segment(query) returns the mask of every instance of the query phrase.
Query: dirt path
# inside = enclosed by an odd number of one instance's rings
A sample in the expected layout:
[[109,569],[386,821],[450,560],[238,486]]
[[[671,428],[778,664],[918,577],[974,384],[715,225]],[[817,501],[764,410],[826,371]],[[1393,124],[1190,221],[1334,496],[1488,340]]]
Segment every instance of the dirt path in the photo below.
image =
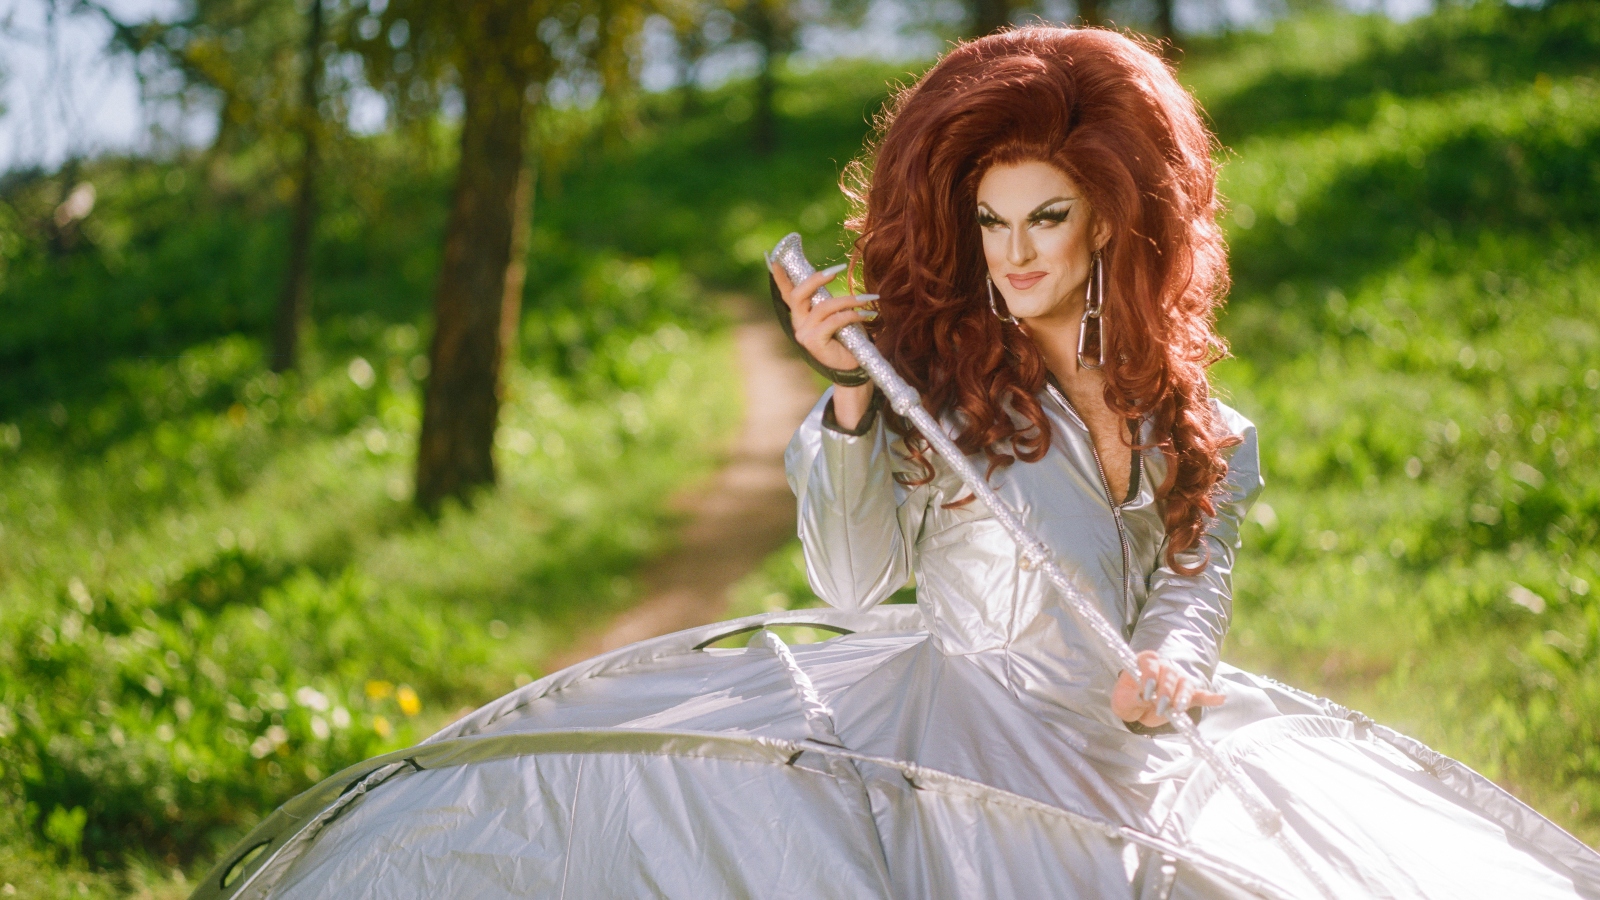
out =
[[615,618],[605,631],[582,638],[574,648],[550,661],[547,671],[553,671],[598,654],[643,639],[717,621],[728,605],[728,589],[795,534],[794,501],[784,477],[782,455],[788,440],[819,394],[807,367],[792,355],[786,338],[763,306],[744,303],[745,319],[735,330],[738,365],[744,379],[745,417],[726,466],[676,500],[673,507],[689,515],[679,534],[679,545],[641,572],[645,599]]

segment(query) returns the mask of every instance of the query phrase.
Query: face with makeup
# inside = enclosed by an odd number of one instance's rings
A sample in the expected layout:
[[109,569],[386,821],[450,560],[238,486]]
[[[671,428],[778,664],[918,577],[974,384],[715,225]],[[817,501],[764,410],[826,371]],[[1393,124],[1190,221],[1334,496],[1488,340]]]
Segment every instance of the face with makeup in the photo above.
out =
[[990,167],[978,185],[976,213],[989,274],[1006,311],[1023,320],[1076,322],[1082,311],[1092,252],[1106,242],[1076,184],[1058,168],[1041,160]]

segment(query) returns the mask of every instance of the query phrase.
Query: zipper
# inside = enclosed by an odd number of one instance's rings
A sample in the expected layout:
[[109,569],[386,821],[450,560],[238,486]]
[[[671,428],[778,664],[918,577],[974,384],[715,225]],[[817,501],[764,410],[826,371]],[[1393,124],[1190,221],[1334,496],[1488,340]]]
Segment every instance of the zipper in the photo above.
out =
[[[1113,497],[1100,455],[1088,427],[1071,402],[1054,384],[1047,380],[1047,387],[1065,407],[1089,437],[1091,451],[1109,508],[1113,518],[1119,540],[1123,570],[1122,579],[1122,599],[1124,606],[1124,615],[1128,622],[1125,630],[1130,631],[1134,624],[1132,620],[1131,588],[1129,579],[1131,570],[1131,549],[1122,515],[1121,505]],[[1143,464],[1135,452],[1136,464]]]

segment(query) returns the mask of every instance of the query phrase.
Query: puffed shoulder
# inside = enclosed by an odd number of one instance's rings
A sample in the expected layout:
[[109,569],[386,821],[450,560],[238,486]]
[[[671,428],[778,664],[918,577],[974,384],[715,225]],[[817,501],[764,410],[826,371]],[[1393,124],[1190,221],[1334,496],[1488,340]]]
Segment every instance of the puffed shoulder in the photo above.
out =
[[1241,520],[1265,487],[1260,458],[1257,428],[1251,420],[1221,401],[1214,398],[1210,401],[1218,421],[1230,435],[1240,438],[1239,443],[1223,452],[1229,469],[1221,489],[1221,494],[1217,499],[1220,514],[1223,504],[1239,507],[1232,512]]
[[841,442],[847,445],[860,445],[858,452],[868,452],[876,439],[874,432],[880,421],[877,395],[865,416],[855,429],[847,430],[839,426],[833,415],[832,399],[835,389],[831,386],[826,389],[797,429],[785,451],[785,468],[790,486],[797,496],[804,494],[812,466],[822,452],[825,443]]

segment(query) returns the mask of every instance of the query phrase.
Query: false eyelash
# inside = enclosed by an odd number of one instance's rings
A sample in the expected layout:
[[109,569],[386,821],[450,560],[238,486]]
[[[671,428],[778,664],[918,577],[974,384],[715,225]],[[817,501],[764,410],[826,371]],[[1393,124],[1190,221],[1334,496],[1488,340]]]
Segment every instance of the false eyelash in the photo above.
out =
[[976,222],[982,227],[989,227],[1002,225],[1006,224],[1003,221],[993,216],[979,215]]
[[1030,222],[1048,222],[1059,224],[1065,221],[1069,217],[1070,209],[1056,212],[1043,213],[1030,217]]

